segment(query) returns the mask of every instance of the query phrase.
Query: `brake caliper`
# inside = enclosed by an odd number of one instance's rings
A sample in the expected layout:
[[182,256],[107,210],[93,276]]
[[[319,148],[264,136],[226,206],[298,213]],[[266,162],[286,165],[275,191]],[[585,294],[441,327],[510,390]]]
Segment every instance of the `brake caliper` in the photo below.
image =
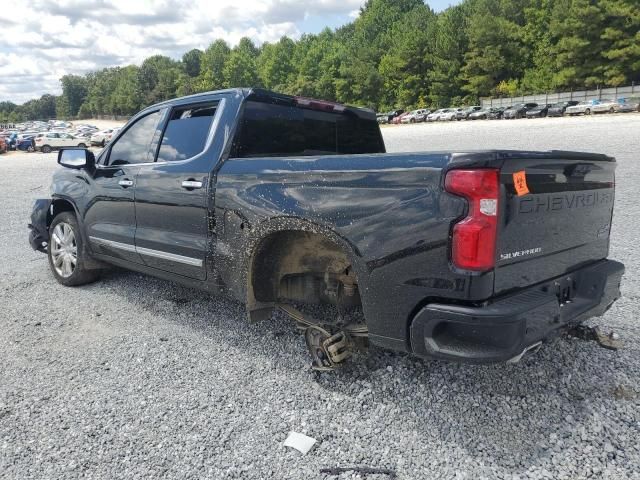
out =
[[305,338],[308,349],[312,358],[312,369],[320,371],[328,371],[336,368],[351,356],[353,352],[354,345],[349,335],[345,331],[340,331],[332,335],[322,328],[316,325],[310,325],[305,331]]

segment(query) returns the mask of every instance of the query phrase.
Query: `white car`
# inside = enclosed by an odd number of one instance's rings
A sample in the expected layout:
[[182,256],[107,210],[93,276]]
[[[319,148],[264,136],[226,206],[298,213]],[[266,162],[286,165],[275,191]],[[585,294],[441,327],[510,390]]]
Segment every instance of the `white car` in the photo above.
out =
[[438,121],[439,120],[441,115],[445,113],[447,113],[451,111],[450,109],[438,109],[432,113],[427,116],[427,121],[430,122]]
[[579,103],[575,105],[569,106],[565,109],[565,115],[574,116],[572,115],[586,114],[587,110],[590,114],[595,101],[591,100],[592,101],[584,101]]
[[48,153],[55,149],[59,149],[65,147],[77,147],[84,148],[88,147],[89,141],[81,137],[76,137],[68,133],[50,132],[38,134],[35,138],[36,150],[40,150],[44,153]]
[[106,143],[108,143],[114,134],[118,132],[121,128],[110,128],[92,134],[90,141],[91,145],[98,145],[104,147]]
[[423,109],[418,109],[412,111],[408,114],[402,117],[401,122],[402,123],[414,123],[423,121],[425,113],[429,110]]
[[461,107],[456,109],[446,109],[440,115],[438,119],[440,121],[452,121],[457,119],[457,114],[462,111]]
[[614,113],[620,111],[620,104],[613,100],[607,99],[603,99],[595,103],[591,109],[593,113]]

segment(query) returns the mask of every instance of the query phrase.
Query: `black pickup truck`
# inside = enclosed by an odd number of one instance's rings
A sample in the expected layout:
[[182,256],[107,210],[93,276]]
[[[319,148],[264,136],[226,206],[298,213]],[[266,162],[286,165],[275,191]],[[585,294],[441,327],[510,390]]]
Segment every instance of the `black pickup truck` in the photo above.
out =
[[[618,297],[624,265],[607,259],[614,200],[615,159],[599,154],[558,151],[515,151],[433,152],[387,154],[373,111],[255,89],[234,89],[190,96],[154,105],[135,115],[96,158],[89,150],[65,149],[57,155],[61,168],[54,174],[50,198],[36,200],[29,227],[32,248],[48,253],[52,274],[61,284],[72,286],[94,281],[105,266],[116,265],[216,293],[225,293],[246,304],[249,321],[268,320],[276,308],[284,310],[303,328],[316,368],[332,368],[348,357],[353,347],[367,343],[420,356],[472,362],[514,361],[554,334],[593,316],[602,315]],[[305,305],[324,304],[338,313],[317,319],[302,311]]]

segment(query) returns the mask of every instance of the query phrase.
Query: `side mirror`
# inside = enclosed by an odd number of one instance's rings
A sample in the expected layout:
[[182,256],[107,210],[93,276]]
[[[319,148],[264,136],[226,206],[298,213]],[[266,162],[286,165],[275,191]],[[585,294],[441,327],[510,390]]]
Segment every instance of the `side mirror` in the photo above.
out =
[[95,165],[95,157],[92,151],[82,148],[66,148],[60,150],[58,154],[58,163],[66,168],[79,169],[87,168],[88,169],[92,169]]

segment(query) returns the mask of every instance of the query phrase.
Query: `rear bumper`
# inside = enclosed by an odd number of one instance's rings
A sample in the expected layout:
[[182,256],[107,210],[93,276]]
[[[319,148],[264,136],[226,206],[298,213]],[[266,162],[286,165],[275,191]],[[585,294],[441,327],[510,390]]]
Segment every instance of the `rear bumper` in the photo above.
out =
[[[619,285],[625,268],[623,264],[608,259],[595,264],[496,300],[486,306],[475,307],[441,304],[428,304],[417,313],[410,326],[410,340],[413,353],[419,356],[480,363],[486,363],[506,361],[517,356],[527,348],[551,336],[567,326],[579,323],[591,317],[601,316],[620,295]],[[560,301],[568,296],[570,301]]]

